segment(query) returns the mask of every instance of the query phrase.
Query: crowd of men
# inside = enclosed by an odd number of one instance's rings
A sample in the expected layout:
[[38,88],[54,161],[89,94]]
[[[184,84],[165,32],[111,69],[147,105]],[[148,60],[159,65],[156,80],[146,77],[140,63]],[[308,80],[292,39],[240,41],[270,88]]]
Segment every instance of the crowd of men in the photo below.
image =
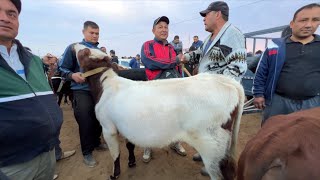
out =
[[[53,180],[56,161],[73,155],[76,151],[62,152],[60,146],[59,135],[63,119],[62,112],[51,89],[45,74],[45,67],[49,69],[56,63],[58,59],[47,56],[40,58],[29,51],[16,39],[19,28],[19,17],[22,5],[20,0],[0,0],[0,124],[0,179]],[[314,34],[320,23],[320,4],[313,3],[302,7],[296,11],[290,24],[293,33],[283,38],[273,39],[267,48],[262,54],[257,67],[253,90],[255,107],[263,110],[262,125],[271,116],[290,113],[300,110],[320,106],[320,71],[320,36]],[[229,8],[226,2],[216,1],[209,5],[207,9],[200,12],[204,22],[204,28],[209,34],[202,43],[196,35],[189,52],[182,54],[182,43],[177,35],[172,42],[168,41],[170,19],[163,15],[152,22],[152,31],[154,38],[143,43],[140,53],[130,61],[130,68],[140,68],[140,62],[144,63],[147,80],[175,78],[181,78],[181,64],[197,65],[197,73],[222,74],[240,81],[247,69],[246,57],[245,38],[241,31],[229,22]],[[101,127],[94,113],[95,99],[91,96],[90,91],[73,50],[74,42],[66,47],[64,54],[58,65],[62,77],[66,80],[71,82],[71,88],[73,92],[73,108],[75,119],[79,126],[80,141],[84,164],[89,167],[95,167],[97,162],[93,155],[94,150],[108,150],[107,144],[101,143]],[[84,38],[77,42],[87,47],[99,49],[99,26],[95,22],[87,21],[83,24],[82,34]],[[181,156],[185,156],[186,152],[179,142],[174,142],[169,146]],[[144,162],[149,162],[151,158],[151,148],[145,147],[143,158]],[[114,50],[110,50],[112,62],[119,63]],[[201,160],[200,154],[194,154],[194,160]],[[206,176],[206,170],[202,169],[202,174]],[[101,47],[102,51],[107,52],[106,48]]]

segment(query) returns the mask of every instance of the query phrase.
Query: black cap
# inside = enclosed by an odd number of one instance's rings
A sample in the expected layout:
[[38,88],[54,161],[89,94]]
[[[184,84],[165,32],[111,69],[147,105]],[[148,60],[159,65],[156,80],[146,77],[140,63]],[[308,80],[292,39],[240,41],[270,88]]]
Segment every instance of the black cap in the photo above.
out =
[[169,23],[169,18],[165,16],[162,16],[158,18],[154,21],[153,27],[157,25],[158,23],[162,21],[167,23],[168,25]]
[[115,51],[114,50],[110,50],[110,53],[115,54]]
[[19,0],[11,0],[11,1],[14,5],[20,14],[21,10],[21,1]]
[[221,11],[222,14],[228,17],[229,15],[229,8],[226,2],[222,1],[215,1],[217,2],[212,2],[208,7],[207,9],[200,12],[200,15],[203,17],[205,17],[207,13],[211,12],[212,11]]

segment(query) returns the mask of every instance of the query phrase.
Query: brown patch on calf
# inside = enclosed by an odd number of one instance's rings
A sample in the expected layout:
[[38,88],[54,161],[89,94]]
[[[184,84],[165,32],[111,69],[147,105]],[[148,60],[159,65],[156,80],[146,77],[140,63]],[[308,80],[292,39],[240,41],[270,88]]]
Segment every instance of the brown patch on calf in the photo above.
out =
[[101,97],[103,91],[100,80],[101,75],[106,71],[111,68],[113,68],[112,64],[109,57],[105,55],[104,59],[92,58],[88,58],[91,53],[89,48],[87,48],[80,50],[76,55],[79,61],[80,67],[82,67],[84,71],[85,72],[101,67],[106,67],[106,69],[105,70],[101,72],[88,77],[86,79],[89,85],[91,93],[94,99],[95,103],[98,103]]
[[95,103],[96,105],[99,101],[102,95],[103,91],[102,84],[101,86],[100,79],[101,75],[107,70],[105,70],[100,73],[93,75],[89,77],[87,77],[87,79],[90,89],[91,93],[94,98]]
[[[220,170],[224,180],[233,180],[236,176],[236,169],[237,167],[235,159],[228,154],[219,162],[219,164]],[[238,115],[238,104],[230,114],[230,118],[226,123],[221,125],[221,129],[222,128],[230,132],[232,131],[232,128],[235,121]],[[233,139],[229,140],[232,141],[232,140]]]
[[221,125],[222,128],[229,131],[230,132],[231,132],[233,124],[236,119],[236,117],[238,113],[238,105],[237,105],[230,115],[230,119],[228,119],[228,121],[224,124]]

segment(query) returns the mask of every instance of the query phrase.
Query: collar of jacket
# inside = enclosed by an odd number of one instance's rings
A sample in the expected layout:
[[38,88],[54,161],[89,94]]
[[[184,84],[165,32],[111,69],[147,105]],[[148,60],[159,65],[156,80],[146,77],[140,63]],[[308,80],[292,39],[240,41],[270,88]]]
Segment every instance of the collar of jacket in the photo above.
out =
[[[20,60],[24,67],[24,69],[26,77],[28,76],[29,66],[29,64],[33,55],[23,47],[19,40],[15,39],[13,41],[17,46],[17,50],[19,57]],[[14,73],[16,73],[7,63],[0,54],[0,66],[1,66],[6,69]]]
[[[320,40],[320,36],[316,34],[313,34],[314,38],[311,42],[308,43],[319,42]],[[291,38],[291,35],[289,35],[284,38],[286,43],[292,43],[296,41],[291,40],[290,36]]]
[[154,41],[162,45],[168,45],[169,45],[168,41],[166,39],[166,43],[164,44],[163,41],[159,40],[156,38],[154,38]]
[[90,48],[98,48],[99,42],[95,43],[90,42],[86,41],[85,40],[84,38],[81,43],[85,45]]

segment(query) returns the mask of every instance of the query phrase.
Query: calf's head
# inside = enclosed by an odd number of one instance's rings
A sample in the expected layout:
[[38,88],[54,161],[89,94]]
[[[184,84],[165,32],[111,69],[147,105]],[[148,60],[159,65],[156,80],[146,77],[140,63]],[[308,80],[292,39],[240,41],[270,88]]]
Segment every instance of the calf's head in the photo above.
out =
[[111,68],[112,68],[112,64],[110,60],[112,58],[105,53],[98,49],[92,49],[80,44],[76,44],[75,46],[74,44],[74,49],[81,68],[83,68],[84,73],[85,72],[101,67],[106,67],[106,69]]

